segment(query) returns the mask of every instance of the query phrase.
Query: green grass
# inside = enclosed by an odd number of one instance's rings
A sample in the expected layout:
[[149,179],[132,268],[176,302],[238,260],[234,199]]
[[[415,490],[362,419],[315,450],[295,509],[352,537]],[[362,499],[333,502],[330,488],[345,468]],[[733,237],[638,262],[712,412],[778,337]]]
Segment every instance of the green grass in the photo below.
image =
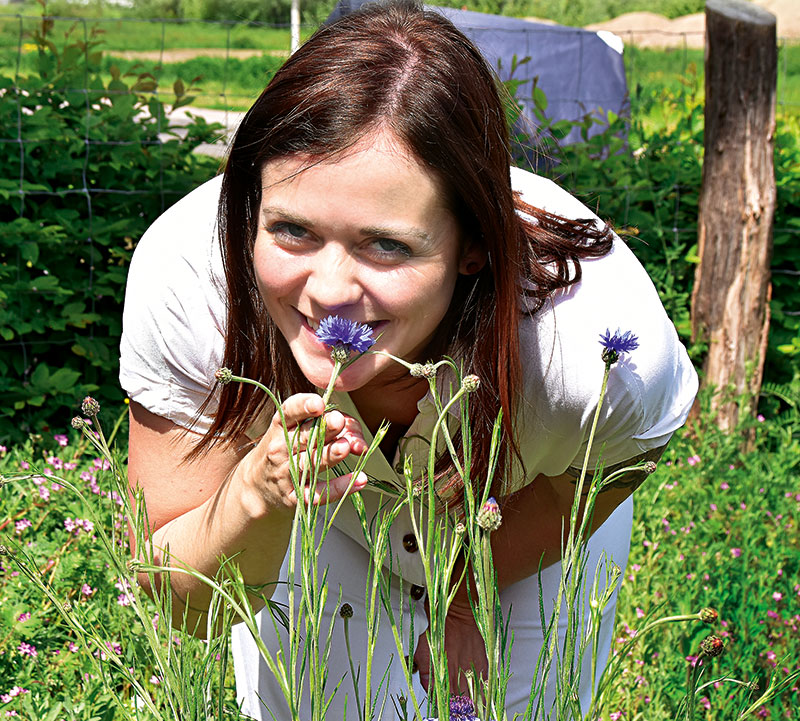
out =
[[[661,626],[620,656],[622,665],[602,719],[669,721],[679,718],[677,710],[686,692],[687,670],[703,638],[712,633],[724,639],[725,651],[702,676],[700,684],[728,677],[760,686],[757,693],[723,680],[699,693],[696,720],[733,721],[740,710],[766,689],[773,674],[778,681],[800,667],[800,536],[797,525],[800,514],[800,418],[796,396],[793,409],[763,402],[764,420],[750,419],[736,434],[724,435],[707,414],[675,437],[656,473],[636,495],[633,541],[627,573],[622,583],[617,619],[618,651],[652,617],[696,612],[707,606],[719,610],[717,623]],[[111,475],[72,430],[32,439],[22,446],[0,450],[0,472],[7,478],[21,472],[36,472],[36,476],[0,488],[0,544],[23,549],[55,591],[52,599],[45,598],[7,555],[0,558],[0,711],[17,711],[23,719],[63,718],[124,718],[115,707],[114,696],[132,704],[135,694],[109,664],[81,647],[81,639],[62,623],[52,604],[69,600],[73,612],[111,644],[158,705],[165,702],[139,623],[103,553],[96,531],[75,522],[90,517],[89,508],[54,481],[60,476],[80,487],[105,530],[117,539],[124,559],[123,521],[113,497]],[[796,682],[768,704],[769,718],[778,719],[800,707]],[[232,709],[234,694],[225,655],[220,660],[219,698]],[[183,638],[173,652],[200,658],[204,653],[203,645]],[[742,437],[752,435],[753,446],[742,450]],[[15,686],[25,690],[2,700]]]

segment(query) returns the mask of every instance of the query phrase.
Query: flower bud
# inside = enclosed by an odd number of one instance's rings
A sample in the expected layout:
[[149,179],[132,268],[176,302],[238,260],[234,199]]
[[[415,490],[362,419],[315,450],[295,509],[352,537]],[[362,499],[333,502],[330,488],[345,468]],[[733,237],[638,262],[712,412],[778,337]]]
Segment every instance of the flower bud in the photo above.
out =
[[502,517],[499,506],[494,497],[490,497],[482,506],[478,513],[476,518],[478,526],[484,530],[491,532],[497,530],[500,526],[502,522]]
[[480,379],[477,375],[469,374],[462,379],[462,387],[465,392],[470,393],[475,391],[479,388],[480,384]]
[[709,657],[717,657],[723,653],[725,645],[723,640],[717,636],[711,635],[703,640],[700,645],[700,649],[702,653]]
[[2,544],[0,544],[0,556],[5,556],[10,555],[10,551],[8,547]]
[[79,430],[83,429],[85,425],[85,420],[79,416],[72,417],[71,424],[72,428]]
[[409,372],[413,377],[430,379],[436,376],[436,369],[434,365],[430,363],[421,364],[415,363],[409,367]]
[[466,530],[464,523],[460,522],[459,522],[455,525],[454,530],[455,534],[460,536],[464,534]]
[[716,609],[710,608],[703,608],[699,613],[699,617],[702,622],[707,624],[711,624],[716,622],[718,618],[718,613]]
[[221,385],[225,385],[229,384],[232,380],[233,375],[231,370],[225,367],[218,369],[215,373],[215,378]]
[[348,603],[343,603],[339,610],[339,615],[344,619],[352,618],[354,613],[352,606]]
[[646,461],[642,466],[642,470],[649,475],[655,472],[657,468],[657,464],[652,461]]
[[94,417],[100,412],[100,405],[97,400],[90,396],[86,396],[81,403],[81,411],[84,415]]

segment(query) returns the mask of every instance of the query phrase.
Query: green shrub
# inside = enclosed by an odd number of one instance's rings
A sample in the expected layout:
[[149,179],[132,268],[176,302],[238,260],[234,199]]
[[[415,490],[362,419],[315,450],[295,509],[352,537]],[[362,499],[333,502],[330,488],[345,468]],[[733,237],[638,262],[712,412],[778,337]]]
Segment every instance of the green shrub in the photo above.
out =
[[[4,172],[0,182],[0,364],[0,441],[18,439],[31,430],[43,430],[51,420],[69,418],[74,399],[90,391],[105,399],[120,399],[117,373],[121,315],[127,267],[136,241],[158,214],[195,186],[215,173],[216,161],[191,153],[197,145],[211,139],[217,129],[197,119],[180,140],[162,102],[152,95],[157,86],[151,74],[124,75],[112,66],[108,83],[101,78],[102,55],[94,31],[84,38],[79,25],[58,46],[53,40],[53,20],[45,19],[33,39],[38,49],[36,71],[15,79],[0,76],[0,127],[4,128],[0,152]],[[174,107],[190,103],[187,85],[176,80]]]

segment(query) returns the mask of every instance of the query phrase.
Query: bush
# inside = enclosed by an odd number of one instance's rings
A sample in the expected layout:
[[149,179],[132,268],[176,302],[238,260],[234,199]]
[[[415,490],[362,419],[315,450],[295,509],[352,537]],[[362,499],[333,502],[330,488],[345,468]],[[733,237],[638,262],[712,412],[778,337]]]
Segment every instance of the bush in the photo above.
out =
[[[103,399],[119,399],[121,394],[117,380],[118,350],[126,273],[134,245],[147,226],[169,205],[215,172],[216,161],[191,153],[197,145],[211,139],[217,129],[196,118],[180,139],[155,91],[157,83],[149,73],[123,74],[113,66],[107,83],[100,76],[102,57],[95,31],[76,37],[75,25],[58,46],[54,41],[54,21],[45,18],[33,39],[38,49],[37,67],[31,74],[14,79],[0,76],[0,127],[6,129],[0,151],[4,173],[0,181],[0,389],[4,401],[0,410],[0,441],[17,440],[33,430],[45,430],[51,418],[69,418],[73,399],[91,391]],[[174,83],[175,107],[189,103],[189,88],[179,80]]]

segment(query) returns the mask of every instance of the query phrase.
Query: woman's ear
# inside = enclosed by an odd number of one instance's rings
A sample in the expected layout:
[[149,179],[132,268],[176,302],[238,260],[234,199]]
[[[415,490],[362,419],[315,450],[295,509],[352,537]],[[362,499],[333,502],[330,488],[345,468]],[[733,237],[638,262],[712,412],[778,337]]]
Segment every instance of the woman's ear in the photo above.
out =
[[481,271],[487,262],[487,258],[485,250],[474,243],[469,243],[463,253],[459,263],[459,273],[463,275],[474,275]]

